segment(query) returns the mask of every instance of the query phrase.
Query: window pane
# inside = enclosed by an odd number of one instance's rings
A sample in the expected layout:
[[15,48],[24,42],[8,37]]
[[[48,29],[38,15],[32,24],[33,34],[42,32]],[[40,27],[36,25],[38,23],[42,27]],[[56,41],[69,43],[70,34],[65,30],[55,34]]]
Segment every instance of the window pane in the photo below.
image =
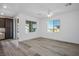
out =
[[36,24],[37,26],[36,22],[32,21],[26,21],[26,27],[25,25],[26,32],[35,32],[36,30]]
[[58,19],[54,19],[56,20],[48,20],[48,32],[59,32],[60,30],[60,20]]
[[48,30],[49,32],[53,32],[53,20],[49,20],[48,23]]
[[60,20],[53,20],[53,32],[59,32],[60,30]]

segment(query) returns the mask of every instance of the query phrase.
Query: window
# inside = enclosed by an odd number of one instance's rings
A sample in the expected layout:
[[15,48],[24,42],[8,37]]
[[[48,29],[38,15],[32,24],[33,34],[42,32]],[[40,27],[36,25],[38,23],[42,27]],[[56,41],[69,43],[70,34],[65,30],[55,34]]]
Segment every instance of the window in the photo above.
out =
[[35,32],[36,31],[36,27],[37,23],[33,21],[26,21],[26,25],[25,26],[26,32]]
[[55,19],[53,20],[48,20],[48,32],[59,32],[60,30],[60,20],[59,19]]

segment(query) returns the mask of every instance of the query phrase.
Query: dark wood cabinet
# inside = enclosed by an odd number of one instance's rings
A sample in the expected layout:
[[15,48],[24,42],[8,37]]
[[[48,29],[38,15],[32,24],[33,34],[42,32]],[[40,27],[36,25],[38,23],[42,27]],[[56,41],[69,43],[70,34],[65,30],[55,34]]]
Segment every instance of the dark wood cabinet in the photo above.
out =
[[0,28],[4,28],[4,21],[1,17],[0,20]]
[[5,38],[8,39],[12,39],[13,37],[13,19],[6,19],[5,22]]
[[0,18],[0,27],[5,28],[5,39],[13,39],[13,19],[5,18]]

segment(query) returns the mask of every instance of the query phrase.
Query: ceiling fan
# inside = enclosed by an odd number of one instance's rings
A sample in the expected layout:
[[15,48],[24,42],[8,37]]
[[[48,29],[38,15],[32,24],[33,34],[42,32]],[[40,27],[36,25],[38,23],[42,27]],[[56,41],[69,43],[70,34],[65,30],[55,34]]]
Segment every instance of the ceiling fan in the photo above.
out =
[[71,3],[66,3],[65,6],[71,6],[73,4]]
[[[51,17],[57,13],[57,11],[53,11],[49,9],[45,12],[39,12],[38,14],[42,16],[50,19],[51,18],[53,18]],[[67,3],[63,6],[67,7],[72,5],[72,3]],[[62,8],[61,7],[61,9],[62,9]]]
[[55,14],[50,10],[46,10],[48,11],[45,11],[41,12],[43,11],[38,12],[38,15],[46,18],[53,18],[51,17]]
[[[47,18],[48,16],[48,18],[52,18],[52,17],[54,14],[55,13],[50,10],[48,10]],[[67,7],[72,5],[72,3],[66,3],[65,6],[67,6]]]

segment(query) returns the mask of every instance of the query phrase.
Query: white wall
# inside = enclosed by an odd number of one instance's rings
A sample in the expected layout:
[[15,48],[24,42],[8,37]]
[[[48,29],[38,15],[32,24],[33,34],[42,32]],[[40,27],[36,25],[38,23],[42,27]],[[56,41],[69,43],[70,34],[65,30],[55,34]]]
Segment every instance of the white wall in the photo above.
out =
[[61,41],[71,42],[74,43],[78,43],[79,45],[79,11],[73,11],[75,12],[62,13],[64,14],[57,15],[52,18],[59,18],[61,23],[60,27],[61,25],[60,32],[58,33],[53,33],[55,32],[51,33],[47,32],[47,20],[49,19],[44,19],[40,21],[43,22],[39,25],[41,25],[41,31],[42,29],[41,34],[41,36],[47,38],[53,39]]
[[[18,30],[19,32],[17,36],[19,37],[19,41],[31,39],[39,37],[39,20],[33,17],[30,17],[24,14],[20,14],[17,16],[19,19]],[[27,20],[36,21],[37,23],[37,31],[35,32],[26,33],[25,28],[25,21]]]
[[[60,32],[56,33],[52,32],[52,33],[47,32],[47,23],[48,19],[44,18],[46,19],[40,19],[42,20],[32,17],[30,17],[24,14],[20,14],[17,16],[19,19],[20,20],[18,29],[19,31],[18,38],[19,36],[19,41],[33,39],[31,38],[43,37],[52,39],[62,41],[70,42],[74,43],[78,43],[79,45],[79,25],[78,27],[79,23],[79,11],[73,11],[75,12],[70,12],[57,15],[52,18],[56,18],[60,19],[61,25]],[[37,31],[36,32],[28,33],[25,32],[25,22],[26,20],[30,20],[38,22],[37,23]]]

